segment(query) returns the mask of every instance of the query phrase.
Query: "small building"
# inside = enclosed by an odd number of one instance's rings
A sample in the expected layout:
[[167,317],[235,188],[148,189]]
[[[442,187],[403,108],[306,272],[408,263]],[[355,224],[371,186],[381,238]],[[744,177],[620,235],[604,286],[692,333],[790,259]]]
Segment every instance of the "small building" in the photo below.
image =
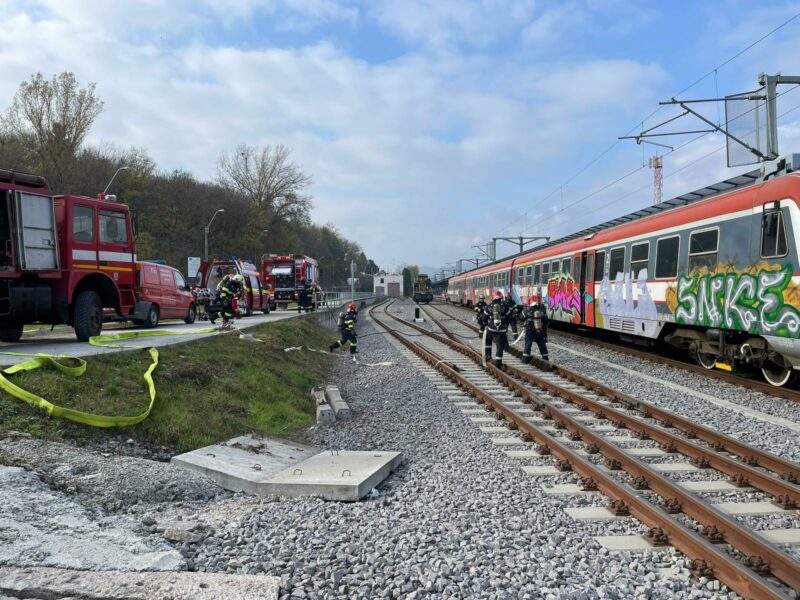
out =
[[392,298],[398,298],[403,296],[403,275],[394,275],[378,274],[373,276],[374,285],[373,290],[376,295],[385,295]]

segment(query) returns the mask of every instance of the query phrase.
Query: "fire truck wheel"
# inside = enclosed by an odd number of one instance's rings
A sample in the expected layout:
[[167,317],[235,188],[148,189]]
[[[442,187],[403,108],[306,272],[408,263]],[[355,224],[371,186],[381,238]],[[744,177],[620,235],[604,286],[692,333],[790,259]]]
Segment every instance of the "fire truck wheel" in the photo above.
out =
[[186,324],[191,324],[195,322],[197,316],[197,312],[195,304],[190,304],[187,315],[184,320]]
[[74,312],[74,327],[77,339],[82,342],[86,342],[92,337],[100,334],[102,330],[103,318],[102,304],[99,295],[93,291],[83,291],[79,295],[75,303]]
[[270,310],[271,310],[269,303],[268,302],[263,310],[264,315],[265,314],[270,314]]
[[142,324],[144,328],[153,328],[157,326],[159,321],[159,310],[157,305],[151,303],[151,305],[146,318]]
[[23,323],[19,322],[5,322],[0,325],[0,341],[5,342],[17,342],[21,337],[23,330]]

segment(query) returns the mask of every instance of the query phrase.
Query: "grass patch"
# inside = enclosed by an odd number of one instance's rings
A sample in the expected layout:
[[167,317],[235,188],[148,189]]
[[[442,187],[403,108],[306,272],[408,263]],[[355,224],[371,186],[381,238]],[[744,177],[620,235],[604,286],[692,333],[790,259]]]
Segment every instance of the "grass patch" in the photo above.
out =
[[[324,380],[333,361],[326,355],[301,351],[285,353],[282,348],[304,344],[323,349],[335,339],[334,333],[321,326],[315,318],[302,318],[261,325],[245,331],[267,342],[262,344],[240,339],[235,333],[159,349],[159,364],[154,374],[157,396],[151,415],[140,424],[121,430],[141,442],[185,451],[245,433],[254,432],[292,437],[315,422],[315,407],[310,395],[311,388]],[[43,368],[11,376],[15,384],[59,405],[97,414],[114,415],[134,415],[145,411],[149,400],[143,375],[150,362],[149,353],[141,350],[89,357],[87,372],[81,378],[71,378],[51,369]],[[51,417],[2,391],[0,397],[0,429],[23,431],[35,436],[57,440],[74,440],[116,432],[120,429],[102,430]]]

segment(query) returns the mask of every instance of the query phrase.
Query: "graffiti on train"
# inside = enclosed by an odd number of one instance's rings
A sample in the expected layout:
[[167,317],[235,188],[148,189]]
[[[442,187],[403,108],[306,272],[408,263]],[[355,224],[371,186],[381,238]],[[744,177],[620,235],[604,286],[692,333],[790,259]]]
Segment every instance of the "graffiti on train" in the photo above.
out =
[[677,304],[674,313],[677,323],[710,327],[722,327],[758,334],[786,337],[797,337],[800,332],[800,313],[794,303],[787,300],[798,292],[796,284],[790,287],[793,270],[792,266],[788,265],[781,268],[761,269],[754,273],[737,272],[697,274],[679,277],[676,296]]
[[641,269],[636,279],[631,272],[626,273],[618,272],[613,282],[607,276],[603,278],[597,297],[596,306],[596,316],[600,327],[652,337],[657,335],[657,308],[647,284],[647,269]]
[[571,275],[562,273],[553,278],[548,281],[548,308],[561,315],[579,319],[581,310],[581,303],[580,288],[575,283]]

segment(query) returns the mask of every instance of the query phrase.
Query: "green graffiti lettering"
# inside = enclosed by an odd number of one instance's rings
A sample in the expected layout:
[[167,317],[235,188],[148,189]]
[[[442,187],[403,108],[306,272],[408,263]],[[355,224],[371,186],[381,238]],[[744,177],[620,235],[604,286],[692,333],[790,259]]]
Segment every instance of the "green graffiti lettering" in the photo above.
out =
[[800,333],[800,313],[795,306],[784,302],[783,293],[791,282],[793,268],[789,264],[778,270],[762,270],[757,275],[732,273],[722,274],[695,275],[691,277],[681,276],[678,281],[677,306],[674,315],[677,323],[709,327],[722,327],[751,333],[787,337],[797,337]]

